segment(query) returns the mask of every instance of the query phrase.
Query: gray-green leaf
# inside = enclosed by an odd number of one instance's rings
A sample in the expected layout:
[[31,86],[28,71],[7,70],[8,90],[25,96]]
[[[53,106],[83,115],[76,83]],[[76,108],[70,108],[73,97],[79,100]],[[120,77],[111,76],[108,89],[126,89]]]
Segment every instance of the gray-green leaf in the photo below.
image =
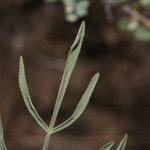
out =
[[[56,120],[61,106],[64,96],[65,95],[68,84],[73,70],[75,65],[78,58],[78,56],[80,52],[83,40],[85,32],[85,22],[82,22],[81,26],[80,27],[74,42],[71,47],[66,61],[66,64],[62,78],[58,93],[56,100],[55,106],[54,109],[50,123],[49,127],[52,131],[55,125]],[[43,149],[41,150],[48,150],[49,141],[50,137],[50,135],[46,135],[43,146]]]
[[24,65],[22,56],[20,57],[19,66],[19,82],[20,90],[21,90],[24,101],[27,108],[31,114],[37,122],[47,133],[48,134],[50,133],[50,129],[49,128],[39,115],[37,111],[32,103],[32,100],[31,100],[27,84],[26,79]]
[[78,56],[80,52],[84,36],[85,32],[85,22],[82,22],[81,26],[80,27],[74,42],[71,47],[67,58],[66,64],[63,75],[60,86],[57,97],[55,105],[54,110],[52,117],[51,124],[50,122],[50,127],[53,127],[55,123],[57,116],[65,94],[69,81],[75,65],[78,58]]
[[114,142],[110,142],[102,146],[99,150],[110,150],[114,144]]
[[52,133],[55,133],[64,129],[71,125],[74,121],[76,121],[83,112],[85,109],[89,101],[95,87],[99,77],[99,73],[95,74],[93,78],[91,80],[87,88],[78,104],[76,108],[71,117],[59,125],[54,128]]
[[1,115],[0,118],[0,150],[7,150],[4,139],[3,130],[1,119]]
[[126,135],[128,134],[125,134],[118,147],[117,146],[117,150],[125,150],[126,145],[128,136]]

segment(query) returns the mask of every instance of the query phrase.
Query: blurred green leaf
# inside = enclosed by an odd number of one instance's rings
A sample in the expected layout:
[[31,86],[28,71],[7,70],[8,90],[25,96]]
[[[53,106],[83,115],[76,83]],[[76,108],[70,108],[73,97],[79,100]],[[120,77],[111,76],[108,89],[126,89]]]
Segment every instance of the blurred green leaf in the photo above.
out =
[[82,17],[86,16],[88,14],[88,10],[90,3],[88,0],[80,0],[82,1],[78,1],[76,4],[75,10],[77,15],[79,18]]
[[62,0],[62,2],[64,6],[65,13],[65,17],[68,22],[76,22],[78,19],[78,17],[75,12],[76,0]]
[[131,19],[133,20],[126,18],[128,17],[123,17],[125,18],[121,18],[118,23],[118,27],[123,31],[133,31],[137,29],[139,25],[139,22],[135,19]]
[[119,29],[123,31],[127,31],[130,21],[127,17],[123,17],[125,18],[121,18],[118,22],[118,25]]
[[146,6],[150,5],[150,0],[139,0],[140,4],[144,6]]
[[144,27],[140,26],[142,27],[139,27],[135,30],[134,35],[136,38],[142,41],[147,41],[145,42],[150,41],[150,28]]
[[139,22],[136,20],[134,19],[130,21],[127,28],[128,31],[133,31],[137,29],[139,25]]
[[89,6],[90,4],[90,0],[44,0],[50,3],[57,2],[61,2],[63,4],[65,12],[65,17],[68,22],[75,22],[82,17],[86,16],[88,13]]

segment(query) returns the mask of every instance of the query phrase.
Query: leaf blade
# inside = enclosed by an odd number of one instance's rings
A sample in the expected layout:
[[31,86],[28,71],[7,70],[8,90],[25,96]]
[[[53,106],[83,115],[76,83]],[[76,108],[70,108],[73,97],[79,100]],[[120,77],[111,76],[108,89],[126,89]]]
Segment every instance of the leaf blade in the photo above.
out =
[[72,45],[69,51],[68,58],[67,56],[66,64],[62,78],[60,86],[56,100],[52,117],[50,124],[50,130],[55,125],[56,119],[60,109],[60,107],[62,103],[67,87],[72,73],[74,68],[80,52],[82,46],[83,40],[85,33],[85,22],[82,22],[81,26],[80,27],[76,37],[73,44]]
[[23,58],[21,55],[19,62],[19,85],[23,98],[23,99],[28,110],[32,116],[40,126],[40,127],[44,129],[45,132],[49,134],[50,132],[49,128],[46,124],[42,119],[38,113],[32,102],[29,92],[26,80],[25,71],[23,60]]
[[89,102],[91,96],[96,85],[99,78],[99,73],[98,73],[94,75],[87,87],[87,88],[84,93],[81,99],[76,107],[76,108],[71,116],[72,117],[70,117],[65,121],[59,125],[55,127],[52,131],[52,133],[55,133],[60,131],[68,127],[69,126],[78,119],[85,109]]
[[110,150],[114,144],[114,142],[110,142],[102,146],[99,150]]
[[[81,24],[75,39],[74,42],[71,47],[69,51],[68,57],[67,58],[65,67],[64,71],[60,85],[56,100],[55,107],[54,105],[54,110],[51,119],[49,127],[51,131],[52,130],[53,130],[60,108],[61,105],[67,88],[70,78],[74,68],[80,52],[82,45],[85,32],[85,22],[81,22],[83,23]],[[46,135],[42,149],[43,150],[48,150],[49,142],[51,135]]]
[[117,149],[118,150],[125,150],[126,145],[128,137],[128,136],[129,135],[125,134],[118,146]]
[[0,150],[7,150],[7,147],[6,147],[3,133],[3,128],[1,119],[1,115],[0,118]]

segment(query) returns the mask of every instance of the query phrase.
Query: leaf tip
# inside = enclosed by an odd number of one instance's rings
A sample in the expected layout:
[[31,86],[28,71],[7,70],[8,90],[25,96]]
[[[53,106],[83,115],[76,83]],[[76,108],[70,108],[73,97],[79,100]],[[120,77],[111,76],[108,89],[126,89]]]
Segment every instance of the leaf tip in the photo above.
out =
[[22,87],[24,83],[23,84],[24,80],[23,78],[25,78],[25,72],[24,65],[23,58],[24,57],[20,56],[19,61],[18,75],[18,81],[20,89],[22,89]]
[[123,138],[126,142],[128,138],[128,134],[126,133]]
[[97,82],[100,76],[100,73],[96,73],[93,77],[94,81],[95,79],[96,81]]
[[21,55],[19,59],[19,62],[23,62],[23,56]]
[[86,24],[85,21],[82,21],[81,25],[84,29]]
[[114,145],[114,141],[110,141],[112,142],[107,143],[100,148],[99,150],[110,150],[110,148]]
[[81,26],[80,24],[80,29],[82,32],[81,36],[84,37],[85,33],[85,27],[86,29],[85,21],[82,21]]
[[23,64],[23,58],[24,57],[20,56],[19,61],[19,70]]
[[124,150],[125,149],[128,137],[128,136],[129,135],[125,134],[122,139],[118,147],[117,146],[117,150]]

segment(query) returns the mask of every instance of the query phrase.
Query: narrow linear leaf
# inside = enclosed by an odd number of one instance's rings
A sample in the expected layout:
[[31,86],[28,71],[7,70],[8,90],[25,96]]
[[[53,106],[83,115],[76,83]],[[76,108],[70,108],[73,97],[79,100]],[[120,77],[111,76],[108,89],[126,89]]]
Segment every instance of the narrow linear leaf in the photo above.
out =
[[118,147],[117,146],[117,150],[125,150],[126,145],[128,136],[126,135],[128,134],[125,134]]
[[110,142],[102,146],[99,150],[110,150],[114,144],[114,142]]
[[86,107],[89,102],[91,96],[98,80],[99,78],[99,73],[96,73],[92,79],[91,80],[87,88],[78,104],[76,108],[71,117],[59,125],[54,128],[52,132],[53,133],[59,132],[60,131],[68,127],[69,126],[78,119],[81,114],[82,114]]
[[57,97],[55,105],[54,110],[51,121],[50,126],[52,129],[55,124],[56,119],[62,102],[68,85],[71,75],[75,65],[78,58],[78,56],[80,52],[84,36],[85,32],[85,22],[82,22],[82,23],[80,27],[74,42],[71,47],[67,58],[66,64],[63,75],[60,86]]
[[3,129],[1,119],[1,115],[0,117],[0,150],[7,150],[5,143],[3,132]]
[[24,65],[22,56],[20,57],[19,66],[19,83],[20,89],[22,93],[23,98],[26,106],[29,111],[34,118],[41,127],[42,128],[49,134],[50,134],[50,130],[49,128],[42,119],[39,115],[37,111],[32,103],[29,92],[26,80]]
[[[55,104],[53,113],[51,119],[49,127],[50,130],[53,130],[61,105],[67,88],[69,81],[75,65],[82,46],[82,44],[85,32],[85,22],[82,22],[81,26],[80,27],[74,42],[71,47],[69,51],[68,58],[67,56],[66,64],[62,78],[59,89]],[[43,146],[42,150],[48,150],[49,143],[50,137],[50,135],[46,135]]]

